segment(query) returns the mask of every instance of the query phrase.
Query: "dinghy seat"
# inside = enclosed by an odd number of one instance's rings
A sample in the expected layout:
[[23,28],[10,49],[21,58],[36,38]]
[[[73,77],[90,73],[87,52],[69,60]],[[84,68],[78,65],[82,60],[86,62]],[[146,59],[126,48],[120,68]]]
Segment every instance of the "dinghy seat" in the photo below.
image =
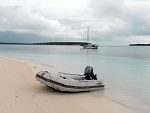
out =
[[84,71],[85,79],[88,80],[97,80],[97,78],[96,73],[94,76],[93,68],[91,66],[87,66]]

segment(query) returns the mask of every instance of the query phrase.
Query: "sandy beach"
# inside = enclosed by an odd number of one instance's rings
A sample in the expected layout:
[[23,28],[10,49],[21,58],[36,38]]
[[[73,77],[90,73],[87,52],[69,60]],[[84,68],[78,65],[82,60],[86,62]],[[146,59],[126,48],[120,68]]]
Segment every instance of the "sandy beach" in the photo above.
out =
[[[35,63],[32,63],[15,59],[7,58],[2,58],[1,56],[0,61],[0,91],[1,89],[0,98],[0,113],[135,113],[134,111],[122,105],[103,96],[103,94],[104,90],[98,91],[89,92],[77,93],[69,93],[59,92],[49,88],[36,81],[35,76],[37,72],[43,70],[41,69],[46,70],[46,67]],[[50,71],[53,72],[60,71],[54,67],[49,67]]]

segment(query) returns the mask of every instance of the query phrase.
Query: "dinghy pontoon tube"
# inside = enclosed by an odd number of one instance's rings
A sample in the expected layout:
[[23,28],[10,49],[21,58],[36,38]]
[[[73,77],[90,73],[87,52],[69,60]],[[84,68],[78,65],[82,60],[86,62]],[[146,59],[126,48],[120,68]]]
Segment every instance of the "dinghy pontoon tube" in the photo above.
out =
[[[91,67],[87,67],[85,70],[86,73],[83,75],[70,74],[64,73],[52,74],[47,71],[40,71],[40,72],[36,74],[36,80],[46,85],[47,86],[48,86],[57,90],[70,92],[74,92],[89,91],[97,90],[105,88],[104,87],[104,85],[102,81],[98,80],[97,81],[96,75],[93,74],[93,68]],[[76,78],[78,79],[75,79],[75,76],[79,76],[77,77]],[[94,77],[96,78],[92,78],[92,76]],[[93,75],[89,74],[92,73]],[[87,77],[88,79],[88,80],[86,79]],[[88,70],[90,69],[91,71]]]

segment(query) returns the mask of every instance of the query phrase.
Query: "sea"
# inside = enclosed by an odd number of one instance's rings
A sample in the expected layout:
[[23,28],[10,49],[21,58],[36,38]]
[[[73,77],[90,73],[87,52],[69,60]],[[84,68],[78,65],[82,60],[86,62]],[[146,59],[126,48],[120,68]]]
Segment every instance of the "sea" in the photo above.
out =
[[[97,74],[98,78],[103,80],[105,84],[105,88],[102,94],[107,98],[111,99],[111,100],[119,103],[126,107],[133,109],[141,113],[150,113],[150,46],[101,46],[97,49],[84,49],[80,46],[73,46],[51,45],[0,45],[0,56],[4,57],[8,57],[26,60],[43,64],[49,66],[59,67],[63,68],[68,72],[73,72],[77,74],[83,74],[86,66],[92,66],[95,74]],[[96,93],[101,93],[100,91]]]

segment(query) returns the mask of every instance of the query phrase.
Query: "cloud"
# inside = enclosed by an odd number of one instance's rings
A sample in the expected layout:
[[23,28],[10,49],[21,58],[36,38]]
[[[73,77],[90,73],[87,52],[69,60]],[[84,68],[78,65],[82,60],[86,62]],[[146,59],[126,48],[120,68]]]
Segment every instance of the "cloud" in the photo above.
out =
[[32,11],[32,10],[24,8],[25,7],[19,6],[10,6],[4,7],[0,6],[0,31],[11,31],[21,33],[32,33],[37,34],[42,36],[51,37],[69,37],[73,36],[79,38],[78,34],[72,31],[72,28],[69,26],[62,24],[57,20],[49,19],[40,14],[40,13]]
[[[108,29],[110,29],[107,33],[111,32],[115,33],[117,37],[118,36],[122,34],[126,36],[133,35],[150,35],[150,32],[148,32],[150,29],[150,22],[148,21],[150,18],[150,13],[149,15],[150,7],[150,2],[143,2],[136,0],[134,0],[134,2],[126,0],[121,1],[119,0],[113,0],[103,1],[105,0],[100,1],[96,0],[92,0],[91,2],[91,6],[93,11],[93,16],[94,16],[98,19],[103,20],[101,21],[105,23],[101,26]],[[110,36],[112,36],[111,34]]]
[[17,43],[15,42],[22,43],[32,43],[47,42],[55,42],[70,41],[78,41],[80,40],[81,42],[81,39],[75,38],[71,38],[71,40],[68,36],[68,38],[64,37],[56,37],[58,38],[54,37],[46,37],[38,35],[31,33],[19,33],[7,31],[3,32],[0,32],[0,42],[6,42]]
[[41,37],[47,37],[50,39],[54,38],[71,40],[76,38],[81,40],[86,37],[86,30],[87,26],[90,26],[90,36],[93,41],[97,41],[104,44],[109,42],[109,44],[116,44],[123,43],[125,44],[133,42],[140,42],[150,43],[150,13],[150,2],[147,0],[60,0],[27,0],[25,1],[21,0],[1,0],[0,7],[0,32],[10,32],[26,34],[32,34],[37,35]]
[[[143,39],[142,43],[143,41],[150,43],[150,31],[150,12],[149,14],[150,8],[150,2],[146,0],[141,1],[139,0],[121,0],[123,1],[117,0],[106,0],[108,1],[102,0],[100,1],[96,0],[92,0],[90,1],[91,13],[94,19],[97,20],[97,25],[98,29],[93,31],[95,35],[94,37],[99,36],[99,41],[101,37],[101,39],[108,40],[115,41],[117,40],[121,42],[121,41],[126,43],[126,42],[130,43],[130,41],[133,42],[133,39],[134,39],[135,43],[138,42]],[[130,38],[133,37],[135,37],[134,38]]]

